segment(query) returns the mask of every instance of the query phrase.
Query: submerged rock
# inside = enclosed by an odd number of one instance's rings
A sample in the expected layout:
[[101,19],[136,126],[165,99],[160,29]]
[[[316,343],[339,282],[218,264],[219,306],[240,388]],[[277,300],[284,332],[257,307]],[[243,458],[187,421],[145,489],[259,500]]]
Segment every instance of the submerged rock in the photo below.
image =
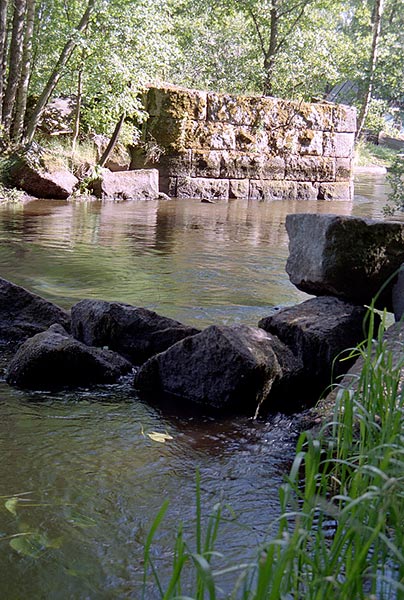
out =
[[132,369],[132,365],[122,357],[112,351],[89,347],[70,336],[61,325],[53,325],[46,331],[38,334],[24,342],[11,361],[7,370],[6,377],[7,382],[22,388],[35,389],[50,389],[61,386],[71,386],[86,385],[94,383],[111,383]]
[[300,372],[301,366],[291,352],[279,340],[260,329],[244,325],[230,327],[224,326],[211,326],[200,333],[177,343],[166,351],[153,357],[142,366],[135,377],[135,388],[147,394],[152,392],[155,402],[166,397],[182,403],[194,403],[203,407],[244,413],[253,416],[261,405],[269,400],[272,409],[278,410],[279,405],[272,404],[271,397],[279,399],[285,391],[282,382],[290,385],[296,375]]
[[[404,262],[404,223],[381,221],[329,214],[291,214],[286,217],[286,226],[289,236],[289,256],[286,268],[291,281],[297,288],[314,295],[320,296],[324,295],[335,296],[357,304],[369,304],[386,282]],[[392,310],[391,292],[393,281],[380,294],[376,302],[376,308]]]
[[69,171],[58,163],[57,159],[44,151],[38,144],[33,144],[14,155],[11,160],[12,164],[10,171],[10,176],[14,185],[22,189],[29,194],[38,198],[53,199],[67,199],[73,192],[75,187],[78,183],[78,179]]
[[169,318],[161,316],[150,310],[122,303],[97,300],[83,300],[72,307],[72,334],[78,339],[91,346],[106,346],[128,358],[135,364],[141,364],[153,355],[163,351],[182,339],[199,333],[198,329],[184,325],[179,322]]
[[159,195],[159,178],[157,169],[143,169],[137,170],[112,172],[107,169],[102,169],[100,178],[91,183],[92,190],[95,196],[102,199],[120,201],[118,200],[141,199],[156,199]]
[[52,324],[57,323],[67,328],[70,328],[70,317],[67,311],[54,304],[27,290],[4,279],[0,279],[0,339],[17,341],[21,342],[38,333],[45,330]]
[[366,337],[366,327],[365,318],[367,311],[364,307],[351,304],[337,298],[325,296],[308,300],[300,304],[282,309],[272,315],[261,320],[258,325],[269,333],[276,335],[296,355],[303,364],[305,385],[310,386],[314,397],[331,383],[331,376],[337,376],[347,371],[352,362],[335,360],[343,352],[348,349],[353,348]]

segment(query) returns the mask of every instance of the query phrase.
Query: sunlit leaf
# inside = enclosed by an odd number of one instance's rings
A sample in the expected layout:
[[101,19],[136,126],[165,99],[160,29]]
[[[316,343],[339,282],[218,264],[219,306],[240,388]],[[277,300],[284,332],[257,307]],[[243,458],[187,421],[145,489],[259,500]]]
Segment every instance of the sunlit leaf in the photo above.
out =
[[87,528],[96,526],[96,522],[94,519],[83,514],[75,511],[72,511],[68,519],[68,521],[74,525],[75,526],[83,528]]
[[33,558],[37,558],[48,548],[52,546],[47,539],[45,535],[40,533],[34,532],[28,534],[13,538],[9,543],[12,548],[18,553],[23,556],[28,556]]
[[147,436],[154,441],[161,443],[165,443],[168,440],[172,440],[173,438],[172,436],[167,433],[157,432],[154,431],[147,433]]
[[15,516],[17,516],[16,508],[19,500],[17,497],[11,497],[13,498],[9,498],[4,504],[6,509]]

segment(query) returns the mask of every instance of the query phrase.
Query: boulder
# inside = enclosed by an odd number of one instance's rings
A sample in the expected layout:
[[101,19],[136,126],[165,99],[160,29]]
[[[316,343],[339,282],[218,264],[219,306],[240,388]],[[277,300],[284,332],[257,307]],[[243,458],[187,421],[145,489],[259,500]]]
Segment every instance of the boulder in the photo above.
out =
[[61,325],[52,325],[47,331],[37,334],[23,343],[11,361],[7,370],[6,377],[7,382],[22,388],[35,389],[51,389],[55,387],[65,386],[86,385],[94,383],[111,383],[132,369],[132,365],[122,357],[112,351],[89,347],[70,336]]
[[232,326],[211,326],[200,333],[179,342],[164,352],[153,357],[142,366],[135,377],[135,388],[148,396],[152,392],[154,401],[163,401],[166,397],[180,404],[194,403],[204,408],[244,413],[254,416],[263,403],[271,402],[270,410],[278,410],[279,406],[276,401],[282,399],[283,407],[288,408],[285,399],[285,387],[281,385],[283,379],[290,384],[300,371],[301,366],[291,352],[279,340],[260,329],[244,325]]
[[[286,217],[286,226],[289,236],[289,256],[286,268],[291,281],[298,289],[317,296],[327,295],[339,297],[355,304],[369,304],[389,278],[394,274],[404,260],[404,223],[372,220],[355,217],[329,214],[293,214]],[[376,308],[392,310],[391,292],[393,281],[379,295],[376,302]]]
[[119,201],[133,199],[156,199],[159,194],[159,177],[157,169],[145,169],[113,172],[102,168],[100,178],[91,183],[92,190],[95,196],[101,199]]
[[70,317],[67,311],[35,294],[32,293],[23,288],[8,281],[0,278],[0,339],[21,342],[38,333],[45,330],[54,323],[58,323],[67,328],[70,328]]
[[200,333],[198,329],[186,326],[172,319],[161,316],[154,312],[144,308],[135,307],[127,304],[97,300],[83,300],[72,307],[72,334],[78,339],[91,346],[107,346],[111,349],[121,354],[136,364],[141,364],[153,355],[163,351],[181,339]]
[[347,371],[352,362],[335,360],[339,354],[350,348],[356,347],[366,336],[364,319],[367,311],[363,306],[357,306],[333,297],[325,296],[308,300],[300,304],[282,309],[272,315],[261,320],[258,325],[269,333],[275,335],[285,344],[289,347],[302,363],[304,370],[304,376],[305,384],[309,386],[314,396],[322,392],[324,388],[331,383],[331,376],[337,376]]
[[402,265],[399,272],[395,283],[392,290],[392,306],[394,315],[396,321],[400,321],[403,317],[404,313],[404,265]]
[[78,183],[78,179],[60,163],[57,158],[45,152],[41,147],[36,144],[32,144],[11,157],[10,177],[13,184],[22,189],[29,194],[38,198],[53,199],[67,199],[73,192],[75,187]]

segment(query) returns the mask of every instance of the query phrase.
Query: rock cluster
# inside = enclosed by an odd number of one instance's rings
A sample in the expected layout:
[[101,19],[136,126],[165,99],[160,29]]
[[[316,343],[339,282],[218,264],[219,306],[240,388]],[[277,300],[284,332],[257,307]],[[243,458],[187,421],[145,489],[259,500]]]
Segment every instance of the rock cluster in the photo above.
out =
[[10,384],[33,389],[44,389],[58,385],[83,385],[116,381],[136,367],[134,385],[139,394],[158,403],[168,399],[176,404],[198,406],[205,410],[237,412],[252,416],[265,412],[292,412],[315,402],[337,376],[343,375],[353,364],[348,360],[339,361],[341,353],[353,348],[367,336],[367,309],[378,286],[388,280],[383,292],[378,298],[378,307],[391,307],[393,290],[397,290],[393,268],[404,259],[404,225],[331,215],[288,215],[287,224],[290,240],[289,275],[296,286],[319,295],[300,304],[274,311],[255,327],[245,325],[229,326],[211,326],[201,331],[143,308],[121,303],[98,300],[83,300],[72,307],[70,315],[58,307],[5,280],[0,280],[0,336],[20,345],[7,370],[6,379]]
[[[132,167],[156,166],[160,173],[161,190],[175,197],[221,198],[225,199],[242,197],[261,200],[292,199],[317,200],[348,199],[352,197],[352,162],[356,120],[355,108],[339,105],[291,101],[259,96],[238,96],[191,90],[168,85],[157,88],[150,88],[144,98],[145,109],[150,116],[144,126],[144,143],[133,150]],[[151,153],[150,144],[160,151]]]

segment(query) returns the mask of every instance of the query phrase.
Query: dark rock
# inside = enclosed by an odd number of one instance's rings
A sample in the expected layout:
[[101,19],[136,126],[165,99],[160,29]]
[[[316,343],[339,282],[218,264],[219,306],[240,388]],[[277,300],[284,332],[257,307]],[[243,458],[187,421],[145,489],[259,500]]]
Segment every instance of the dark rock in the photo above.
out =
[[153,357],[142,366],[135,377],[135,387],[146,395],[152,393],[155,402],[166,398],[173,399],[178,403],[194,403],[208,409],[217,409],[248,414],[253,416],[262,404],[267,402],[270,393],[271,409],[278,410],[278,405],[272,404],[271,399],[278,392],[277,399],[285,390],[281,385],[282,379],[290,382],[301,367],[290,351],[276,338],[257,328],[242,325],[233,327],[221,326],[211,326],[200,333],[177,343],[166,351]]
[[402,265],[399,272],[395,283],[392,289],[392,306],[396,322],[402,319],[404,312],[404,265]]
[[0,339],[17,341],[21,342],[34,335],[45,330],[54,323],[58,323],[67,328],[70,328],[70,317],[67,311],[35,294],[32,293],[23,288],[8,281],[0,278]]
[[163,351],[181,339],[200,333],[198,329],[186,326],[172,319],[161,316],[150,310],[121,303],[96,300],[83,300],[72,307],[72,333],[78,339],[91,346],[106,346],[128,358],[135,364],[141,364],[153,355]]
[[51,389],[55,387],[85,385],[96,383],[111,383],[132,369],[132,365],[122,357],[112,351],[89,347],[70,336],[61,325],[53,325],[46,331],[40,333],[29,339],[20,347],[9,365],[6,376],[7,382],[22,388],[35,389]]
[[[293,284],[300,289],[308,293],[319,296],[326,295],[339,297],[356,304],[369,304],[385,283],[395,272],[404,261],[404,223],[381,221],[328,214],[293,214],[286,217],[286,226],[290,239],[289,248],[290,253],[287,263],[286,269]],[[393,281],[377,297],[376,308],[392,310],[391,291]]]
[[44,150],[35,143],[18,152],[11,159],[10,177],[13,184],[22,189],[29,194],[38,198],[55,199],[67,199],[73,192],[75,187],[78,183],[78,179],[69,171],[58,163],[57,159],[49,154],[46,154]]
[[324,387],[331,383],[331,376],[337,376],[347,371],[353,362],[335,360],[341,353],[348,349],[353,348],[366,337],[364,320],[367,311],[364,307],[351,304],[336,298],[326,296],[308,300],[300,304],[280,310],[274,314],[261,320],[258,325],[269,333],[277,336],[283,343],[287,345],[303,364],[305,385],[309,386],[315,396],[323,391]]
[[157,169],[147,169],[126,171],[112,172],[107,169],[102,169],[100,178],[91,183],[92,190],[95,196],[102,199],[118,201],[122,200],[139,199],[156,199],[159,195],[159,179]]

